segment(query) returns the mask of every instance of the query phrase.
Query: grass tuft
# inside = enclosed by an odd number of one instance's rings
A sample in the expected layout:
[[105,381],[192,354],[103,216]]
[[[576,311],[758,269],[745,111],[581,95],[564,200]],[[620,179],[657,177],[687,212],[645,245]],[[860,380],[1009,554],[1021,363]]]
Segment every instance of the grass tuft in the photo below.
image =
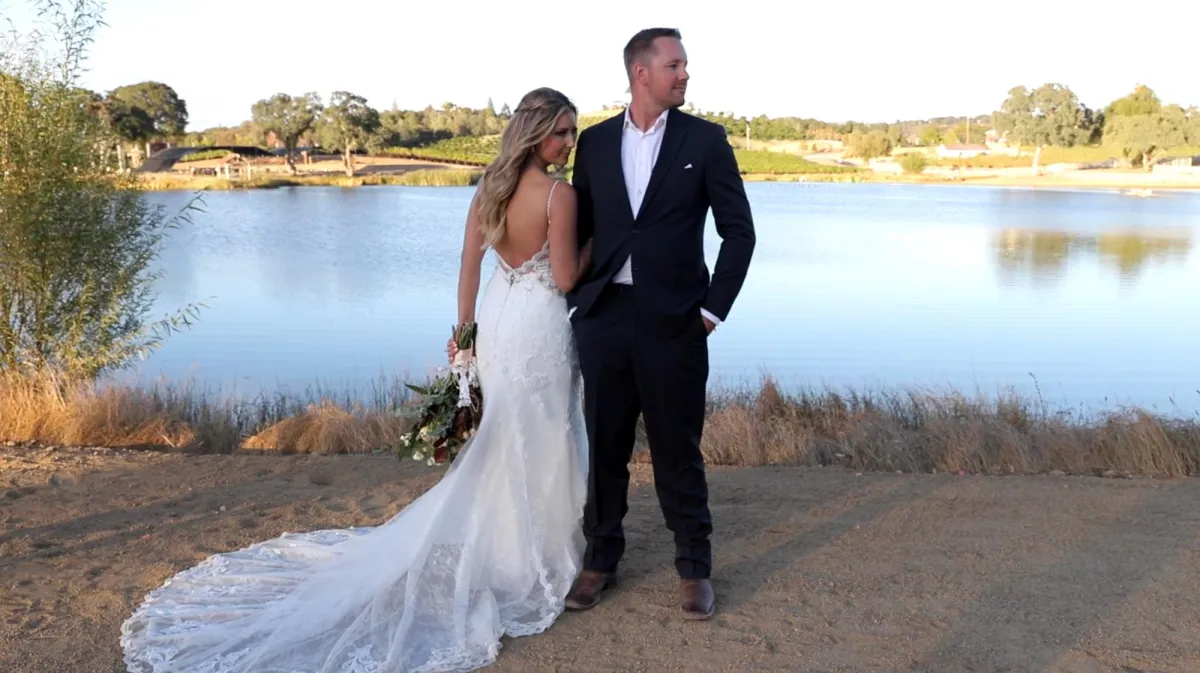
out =
[[[864,471],[953,472],[1002,475],[1044,473],[1169,477],[1200,473],[1200,420],[1160,416],[1137,408],[1114,410],[1095,417],[1056,411],[1041,402],[1012,394],[993,398],[969,397],[958,393],[903,390],[867,394],[854,391],[785,391],[769,376],[757,385],[740,390],[728,389],[712,392],[701,446],[708,464],[750,466],[773,465],[841,466]],[[123,447],[210,453],[261,451],[285,453],[363,453],[387,449],[410,425],[408,405],[413,399],[401,378],[378,380],[367,393],[313,388],[298,394],[281,392],[248,399],[222,397],[184,385],[123,386],[73,383],[51,375],[30,376],[0,375],[0,440],[57,445]],[[649,461],[644,432],[640,431],[635,461]]]

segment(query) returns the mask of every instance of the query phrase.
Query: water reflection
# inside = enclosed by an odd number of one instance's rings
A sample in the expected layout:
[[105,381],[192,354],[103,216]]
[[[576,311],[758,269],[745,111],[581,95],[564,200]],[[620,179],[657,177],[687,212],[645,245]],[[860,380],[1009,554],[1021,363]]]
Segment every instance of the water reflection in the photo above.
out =
[[1053,285],[1059,283],[1071,264],[1097,259],[1105,269],[1115,273],[1121,285],[1134,285],[1150,264],[1184,263],[1192,250],[1192,228],[1128,229],[1088,233],[1057,230],[1018,228],[998,229],[993,236],[992,244],[1003,285],[1013,285],[1028,281],[1036,285]]
[[[748,183],[759,239],[754,262],[731,319],[710,344],[712,382],[738,385],[768,370],[786,384],[864,387],[950,385],[966,391],[1018,387],[1058,403],[1109,406],[1117,401],[1164,406],[1200,401],[1195,391],[1200,372],[1192,337],[1200,328],[1200,314],[1179,309],[1196,303],[1200,262],[1191,252],[1192,238],[1200,232],[1200,196],[1134,200],[1119,194],[1004,190],[971,187]],[[206,385],[245,392],[348,383],[361,390],[381,374],[420,374],[444,361],[443,344],[456,315],[456,288],[463,224],[472,188],[306,188],[206,193],[206,213],[172,235],[164,251],[156,317],[198,300],[210,306],[193,328],[170,338],[140,370],[142,376],[192,377]],[[705,257],[714,265],[721,242],[709,217]],[[177,211],[188,195],[156,192],[152,198]],[[1000,285],[1055,285],[1054,294],[996,287]],[[495,261],[488,255],[482,281],[485,285]]]

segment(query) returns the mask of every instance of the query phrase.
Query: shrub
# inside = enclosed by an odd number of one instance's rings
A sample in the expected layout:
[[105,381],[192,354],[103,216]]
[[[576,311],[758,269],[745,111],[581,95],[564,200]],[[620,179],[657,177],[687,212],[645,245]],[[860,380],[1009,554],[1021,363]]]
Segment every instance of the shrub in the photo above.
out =
[[195,317],[195,307],[148,325],[145,318],[154,301],[153,286],[159,272],[151,269],[164,234],[197,207],[193,200],[177,218],[168,219],[162,209],[150,206],[133,177],[106,167],[106,151],[114,142],[103,99],[76,84],[84,49],[100,16],[99,4],[86,0],[73,0],[68,12],[49,0],[37,3],[56,31],[60,54],[44,48],[42,35],[35,32],[27,39],[13,32],[0,43],[0,371],[54,370],[72,377],[95,377],[109,369],[118,368],[157,345],[165,333]]
[[922,154],[914,152],[909,152],[904,154],[899,160],[899,164],[905,173],[914,174],[922,174],[928,165],[928,161]]

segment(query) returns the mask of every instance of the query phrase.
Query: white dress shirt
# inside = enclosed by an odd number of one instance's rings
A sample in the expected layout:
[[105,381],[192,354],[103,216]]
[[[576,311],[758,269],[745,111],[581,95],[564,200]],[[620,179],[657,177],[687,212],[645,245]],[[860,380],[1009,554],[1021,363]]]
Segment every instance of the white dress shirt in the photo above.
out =
[[[634,124],[627,108],[625,112],[621,145],[621,158],[626,188],[632,212],[635,218],[638,214],[648,186],[652,171],[660,151],[667,121],[669,110],[664,110],[647,131],[643,131]],[[633,285],[631,262],[631,255],[614,276],[611,282],[628,285]],[[701,308],[702,315],[715,325],[719,325],[721,321],[708,311]]]

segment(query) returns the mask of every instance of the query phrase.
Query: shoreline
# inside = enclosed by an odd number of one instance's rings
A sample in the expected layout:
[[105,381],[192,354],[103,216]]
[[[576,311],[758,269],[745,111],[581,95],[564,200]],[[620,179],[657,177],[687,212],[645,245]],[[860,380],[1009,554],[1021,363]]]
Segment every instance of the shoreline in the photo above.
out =
[[742,175],[745,182],[839,183],[888,184],[922,186],[963,186],[1002,187],[1022,189],[1067,189],[1083,191],[1099,191],[1200,192],[1200,180],[1158,179],[1147,173],[1144,178],[1135,171],[1100,169],[1053,175],[1031,176],[997,175],[992,174],[954,178],[935,175],[908,175],[888,173],[870,173],[835,175],[809,174],[783,175],[762,174]]
[[[783,389],[768,375],[755,384],[710,388],[702,450],[710,465],[842,467],[863,471],[929,473],[959,472],[996,475],[1049,474],[1174,477],[1200,475],[1200,416],[1167,414],[1129,405],[1087,412],[1072,410],[1011,391],[972,395],[953,389],[900,388],[867,392],[850,389]],[[0,444],[91,447],[191,454],[398,454],[402,436],[413,426],[417,398],[406,385],[426,378],[383,377],[364,391],[311,388],[303,392],[265,391],[250,398],[217,396],[185,383],[158,382],[150,385],[107,383],[66,384],[57,376],[27,377],[0,373]],[[635,463],[649,460],[644,431],[639,427]]]
[[[227,164],[227,160],[220,157],[177,163],[172,170],[155,173],[137,173],[141,184],[147,191],[213,191],[315,186],[334,187],[389,186],[475,186],[482,175],[483,166],[466,163],[455,163],[426,158],[380,155],[355,157],[355,177],[346,176],[340,157],[320,155],[305,163],[297,163],[298,174],[290,175],[279,159],[247,165],[241,163]],[[801,156],[812,168],[802,172],[744,172],[741,177],[746,183],[757,182],[917,185],[932,186],[963,185],[1027,189],[1128,190],[1133,196],[1153,196],[1155,191],[1200,192],[1200,175],[1160,173],[1124,168],[1068,169],[1061,165],[1034,176],[1029,168],[950,168],[933,165],[920,174],[903,173],[889,163],[885,170],[863,164],[852,170],[841,167],[831,170],[826,162]],[[237,175],[239,170],[249,170],[249,178]],[[228,170],[233,174],[227,177],[221,175]]]
[[[930,175],[911,176],[868,172],[840,174],[805,173],[795,174],[750,173],[741,175],[745,183],[846,184],[882,184],[924,186],[963,186],[1092,191],[1112,191],[1149,192],[1143,196],[1153,196],[1155,192],[1200,193],[1200,179],[1188,180],[1157,178],[1150,174],[1141,177],[1132,172],[1109,169],[1099,169],[1059,175],[1025,176],[985,175],[955,178]],[[290,175],[285,174],[265,175],[249,180],[230,179],[208,176],[192,176],[173,173],[148,173],[139,175],[145,191],[216,191],[270,189],[286,187],[359,187],[382,186],[455,187],[474,186],[482,172],[457,166],[428,164],[418,168],[392,172],[362,172],[353,177],[330,173]]]

